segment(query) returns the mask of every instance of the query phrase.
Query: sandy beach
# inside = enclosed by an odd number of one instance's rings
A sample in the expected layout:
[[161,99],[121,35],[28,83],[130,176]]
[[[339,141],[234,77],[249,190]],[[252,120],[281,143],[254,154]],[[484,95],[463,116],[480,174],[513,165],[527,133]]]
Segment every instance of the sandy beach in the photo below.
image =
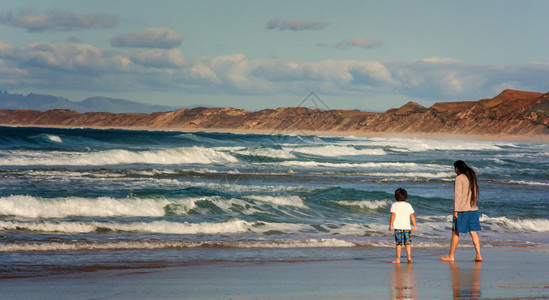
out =
[[109,270],[64,274],[46,277],[7,279],[0,280],[3,299],[388,299],[549,299],[549,282],[546,262],[549,248],[493,248],[483,249],[485,261],[481,263],[470,262],[472,248],[459,248],[456,263],[439,262],[438,255],[445,254],[443,250],[416,249],[413,264],[391,264],[393,249],[384,249],[380,253],[386,253],[370,260],[359,257],[360,251],[371,251],[367,248],[359,249],[355,259],[308,261],[247,263],[239,262],[217,262],[160,268]]

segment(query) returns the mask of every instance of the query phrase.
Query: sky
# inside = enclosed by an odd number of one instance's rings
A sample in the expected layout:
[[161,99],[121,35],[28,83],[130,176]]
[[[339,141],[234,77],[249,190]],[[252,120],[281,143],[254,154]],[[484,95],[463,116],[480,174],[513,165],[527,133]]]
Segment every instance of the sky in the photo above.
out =
[[[549,1],[542,0],[386,1],[313,0],[309,1],[217,0],[154,0],[93,0],[2,0],[0,7],[0,90],[25,95],[29,93],[54,95],[76,101],[96,96],[124,99],[145,103],[183,107],[197,105],[240,108],[250,110],[304,105],[327,109],[357,109],[365,111],[384,111],[413,101],[427,107],[437,102],[458,101],[474,101],[495,96],[506,89],[549,93]],[[320,101],[308,101],[312,92]]]

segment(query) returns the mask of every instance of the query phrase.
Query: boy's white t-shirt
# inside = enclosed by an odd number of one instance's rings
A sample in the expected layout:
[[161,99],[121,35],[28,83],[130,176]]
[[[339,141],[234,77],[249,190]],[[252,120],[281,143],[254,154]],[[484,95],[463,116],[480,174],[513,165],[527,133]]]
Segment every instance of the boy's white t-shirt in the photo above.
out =
[[393,225],[394,229],[405,230],[411,230],[410,219],[410,215],[414,213],[412,206],[408,203],[404,201],[397,201],[392,204],[390,210],[391,213],[397,213]]

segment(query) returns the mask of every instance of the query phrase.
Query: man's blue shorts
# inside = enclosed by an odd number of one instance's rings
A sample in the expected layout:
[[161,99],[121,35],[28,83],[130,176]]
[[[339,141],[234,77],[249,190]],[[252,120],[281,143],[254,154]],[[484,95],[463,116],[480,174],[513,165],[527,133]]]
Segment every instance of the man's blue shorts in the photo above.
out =
[[466,211],[462,212],[458,212],[458,218],[453,218],[453,223],[452,230],[461,233],[467,233],[471,231],[481,231],[481,228],[479,219],[479,215],[478,211]]
[[395,241],[396,245],[410,245],[412,242],[411,234],[411,230],[400,230],[396,229],[394,232],[395,237]]

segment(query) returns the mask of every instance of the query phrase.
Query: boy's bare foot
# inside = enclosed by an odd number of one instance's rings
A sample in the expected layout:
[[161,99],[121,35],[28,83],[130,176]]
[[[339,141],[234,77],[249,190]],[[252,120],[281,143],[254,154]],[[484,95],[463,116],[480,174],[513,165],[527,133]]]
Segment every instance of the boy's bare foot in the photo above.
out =
[[477,262],[482,262],[482,257],[477,257],[472,261]]
[[400,264],[400,260],[396,260],[391,262],[394,264]]
[[449,256],[446,256],[442,257],[441,255],[440,260],[442,261],[449,262],[453,262],[454,260],[454,258]]
[[408,263],[412,263],[413,262],[411,258],[408,258],[407,261]]

